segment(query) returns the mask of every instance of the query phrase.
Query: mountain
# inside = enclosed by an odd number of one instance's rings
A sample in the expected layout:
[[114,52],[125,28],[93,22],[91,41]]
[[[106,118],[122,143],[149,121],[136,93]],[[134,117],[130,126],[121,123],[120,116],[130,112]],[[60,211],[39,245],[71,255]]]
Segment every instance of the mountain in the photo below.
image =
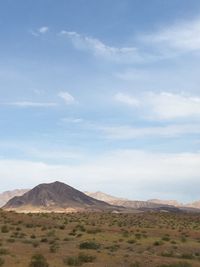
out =
[[158,204],[169,205],[177,207],[180,207],[185,206],[183,204],[175,200],[167,200],[153,199],[149,199],[151,200],[146,200],[149,202]]
[[41,184],[32,189],[21,196],[17,196],[9,200],[3,208],[7,210],[13,210],[17,211],[26,212],[54,211],[63,212],[74,211],[91,210],[95,211],[112,209],[112,206],[107,203],[100,201],[89,196],[81,192],[66,184],[57,181],[57,182],[46,184]]
[[194,201],[196,202],[189,203],[188,202],[187,207],[200,209],[200,201]]
[[191,212],[199,212],[200,210],[200,201],[198,201],[191,203],[187,204],[183,204],[175,200],[170,200],[152,199],[145,201],[130,200],[128,199],[120,198],[109,195],[99,191],[93,193],[89,192],[84,192],[88,195],[94,198],[107,202],[112,205],[126,207],[124,208],[132,209],[136,209],[142,211],[150,210],[180,212],[180,211]]
[[85,191],[87,192],[83,192],[87,195],[96,199],[112,204],[113,202],[121,200],[122,201],[126,201],[129,199],[120,198],[104,193],[100,191],[94,192],[89,192]]
[[132,200],[121,198],[115,197],[111,195],[106,194],[102,192],[99,191],[94,193],[90,192],[85,192],[87,195],[96,199],[104,201],[112,205],[118,206],[122,206],[128,208],[137,209],[146,208],[151,209],[158,208],[162,207],[169,206],[169,205],[161,203],[156,203],[148,201],[144,201]]
[[28,189],[15,189],[17,190],[8,191],[1,193],[0,194],[0,207],[1,207],[7,203],[10,199],[16,196],[20,196],[22,195],[28,191],[30,190]]

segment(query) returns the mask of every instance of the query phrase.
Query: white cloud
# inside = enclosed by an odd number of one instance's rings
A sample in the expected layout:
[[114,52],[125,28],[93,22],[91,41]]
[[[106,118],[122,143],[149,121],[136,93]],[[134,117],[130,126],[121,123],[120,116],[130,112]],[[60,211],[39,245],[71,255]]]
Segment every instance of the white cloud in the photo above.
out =
[[83,122],[83,119],[79,118],[67,117],[69,118],[62,118],[61,121],[65,123],[79,123]]
[[126,97],[127,101],[121,101],[119,97],[117,98],[115,97],[116,100],[124,103],[130,106],[130,102],[127,100],[135,99],[136,103],[140,103],[139,107],[141,112],[148,118],[166,120],[186,118],[193,117],[200,117],[200,96],[194,96],[183,94],[177,94],[166,92],[162,92],[160,93],[145,93],[137,98],[127,94]]
[[61,31],[60,34],[63,35],[67,36],[72,42],[75,47],[80,50],[84,50],[92,52],[95,56],[99,56],[109,60],[124,62],[130,62],[134,61],[136,62],[140,62],[144,60],[144,57],[139,53],[137,48],[132,46],[128,47],[116,47],[107,45],[98,39],[80,34],[76,32],[65,31]]
[[140,105],[140,101],[136,98],[135,98],[132,96],[119,92],[120,93],[118,93],[114,96],[115,100],[128,105],[138,107]]
[[72,104],[76,102],[74,97],[69,93],[65,91],[63,91],[59,93],[58,96],[62,98],[64,100],[65,104],[68,104],[66,105]]
[[12,102],[2,103],[3,105],[7,105],[25,108],[32,107],[36,107],[34,108],[41,107],[53,107],[57,106],[57,103],[51,102],[40,102],[24,101],[15,101],[17,102]]
[[41,27],[38,29],[38,31],[39,33],[44,34],[48,32],[49,31],[49,27],[45,26]]
[[191,21],[185,21],[179,22],[169,27],[167,27],[154,34],[149,35],[145,36],[142,38],[144,41],[151,42],[155,44],[163,45],[171,49],[175,49],[181,51],[179,52],[200,50],[200,20],[199,18]]
[[173,125],[162,126],[146,127],[138,127],[124,126],[102,127],[100,128],[107,137],[107,138],[116,139],[122,139],[120,140],[131,139],[149,137],[149,138],[154,137],[170,138],[177,137],[188,134],[200,134],[200,126],[195,124],[187,124],[175,125],[171,124]]
[[95,158],[93,158],[84,163],[73,165],[53,165],[37,162],[14,160],[0,160],[0,177],[2,177],[2,189],[11,184],[15,187],[20,188],[28,187],[31,185],[36,185],[41,182],[49,182],[55,180],[61,180],[72,185],[87,190],[92,188],[98,190],[98,185],[104,185],[104,191],[108,185],[113,185],[111,193],[116,194],[114,187],[117,185],[121,188],[121,194],[125,196],[129,195],[133,198],[140,190],[140,196],[144,199],[155,196],[154,192],[160,192],[160,198],[164,192],[167,197],[173,192],[176,196],[180,194],[184,199],[188,198],[184,191],[187,189],[187,194],[194,198],[199,196],[198,189],[200,185],[199,177],[200,169],[200,153],[176,153],[172,154],[158,153],[153,153],[144,151],[130,150],[120,150],[118,151],[113,151]]
[[38,37],[43,34],[45,34],[49,31],[49,27],[45,26],[40,27],[39,29],[35,30],[29,30],[30,34],[34,35],[32,36]]
[[191,96],[180,94],[174,94],[166,92],[163,92],[159,94],[151,93],[146,100],[148,106],[149,104],[149,109],[151,110],[152,116],[154,116],[160,119],[172,119],[188,117],[195,117],[200,116],[200,97],[196,96]]

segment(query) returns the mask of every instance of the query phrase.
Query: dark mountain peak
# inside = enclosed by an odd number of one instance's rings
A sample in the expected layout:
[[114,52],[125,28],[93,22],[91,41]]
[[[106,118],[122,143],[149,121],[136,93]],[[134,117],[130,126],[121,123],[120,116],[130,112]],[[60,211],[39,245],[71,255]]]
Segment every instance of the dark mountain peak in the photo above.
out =
[[81,209],[90,208],[98,208],[96,209],[107,208],[111,206],[103,201],[100,201],[86,195],[80,191],[62,182],[57,181],[52,183],[44,183],[37,186],[23,195],[18,197],[15,197],[8,201],[4,208],[7,209],[22,209],[26,207],[49,209],[64,208],[62,209],[73,208]]

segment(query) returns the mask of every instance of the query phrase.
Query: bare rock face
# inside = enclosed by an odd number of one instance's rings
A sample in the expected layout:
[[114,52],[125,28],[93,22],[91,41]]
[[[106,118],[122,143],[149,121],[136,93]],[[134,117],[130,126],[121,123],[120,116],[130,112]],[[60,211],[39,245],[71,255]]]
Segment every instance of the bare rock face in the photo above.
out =
[[9,200],[16,196],[21,196],[28,191],[30,190],[28,189],[15,189],[17,190],[7,191],[0,194],[0,207],[1,207],[6,204]]
[[111,208],[109,204],[90,197],[79,191],[70,186],[63,183],[57,181],[53,183],[47,184],[41,184],[37,186],[31,190],[25,193],[24,195],[15,197],[9,200],[3,208],[9,210],[29,211],[33,210],[37,211],[44,210],[54,211],[58,210],[62,211],[67,210],[78,210],[91,209],[96,210],[107,209]]

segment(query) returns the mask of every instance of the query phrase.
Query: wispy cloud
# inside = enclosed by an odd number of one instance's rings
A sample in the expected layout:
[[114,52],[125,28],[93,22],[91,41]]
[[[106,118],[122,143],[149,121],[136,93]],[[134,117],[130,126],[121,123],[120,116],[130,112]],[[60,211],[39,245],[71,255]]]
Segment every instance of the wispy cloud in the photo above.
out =
[[49,31],[49,27],[45,26],[41,27],[38,29],[38,31],[39,33],[44,34],[48,32]]
[[195,124],[173,124],[171,125],[164,126],[144,127],[122,126],[109,126],[100,127],[100,130],[105,134],[107,138],[111,139],[128,140],[139,138],[154,138],[158,137],[165,138],[171,138],[178,137],[184,135],[196,134],[200,134],[200,126],[199,126]]
[[66,105],[74,104],[76,101],[74,97],[68,92],[64,91],[63,91],[59,93],[58,96],[63,99]]
[[121,103],[136,107],[137,107],[141,104],[140,103],[139,99],[136,98],[127,94],[120,92],[118,92],[114,97],[116,101],[121,102]]
[[[167,57],[173,57],[178,55],[183,52],[189,52],[196,51],[200,50],[200,17],[192,21],[184,21],[173,24],[165,27],[155,33],[151,33],[142,35],[136,38],[137,42],[134,42],[138,45],[133,45],[121,47],[113,46],[108,45],[104,42],[96,38],[90,36],[84,35],[74,31],[61,31],[60,34],[68,37],[71,41],[76,49],[83,50],[90,52],[95,56],[99,56],[106,59],[111,60],[122,63],[143,63],[151,61],[160,60],[164,59]],[[144,51],[144,46],[146,47]]]
[[166,120],[191,117],[200,117],[200,96],[193,96],[185,94],[176,94],[168,92],[155,93],[145,93],[141,95],[136,98],[133,96],[125,94],[127,101],[123,101],[119,98],[113,97],[118,101],[130,106],[131,101],[133,98],[135,102],[138,103],[137,106],[140,107],[140,110],[147,118]]
[[190,21],[184,21],[176,23],[175,24],[162,29],[156,33],[147,35],[142,37],[142,40],[146,42],[164,46],[165,48],[174,49],[177,51],[184,52],[195,51],[200,50],[200,18]]
[[35,30],[31,30],[29,31],[33,36],[37,37],[43,34],[47,34],[45,33],[49,32],[49,27],[45,26],[43,26]]
[[92,53],[93,55],[102,57],[105,59],[116,61],[125,62],[140,62],[144,60],[144,55],[140,54],[137,48],[133,46],[121,47],[110,46],[106,44],[100,40],[99,39],[84,35],[78,33],[73,31],[66,31],[62,30],[60,34],[68,37],[71,41],[75,47],[76,49],[83,50],[87,51]]
[[69,118],[63,118],[62,117],[61,122],[68,123],[82,123],[83,121],[83,119],[79,118],[67,117]]
[[24,101],[15,101],[17,102],[12,102],[2,103],[0,104],[6,105],[20,107],[24,108],[33,107],[33,108],[36,107],[34,108],[41,107],[53,107],[57,106],[57,103],[51,102],[40,102]]

